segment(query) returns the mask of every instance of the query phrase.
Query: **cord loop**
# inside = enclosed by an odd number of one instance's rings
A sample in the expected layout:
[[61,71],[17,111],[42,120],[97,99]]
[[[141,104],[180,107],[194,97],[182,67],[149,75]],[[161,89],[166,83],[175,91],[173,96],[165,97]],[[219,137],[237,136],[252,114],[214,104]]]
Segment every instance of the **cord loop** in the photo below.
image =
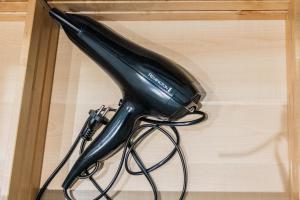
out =
[[[140,125],[136,126],[125,143],[120,163],[114,176],[106,188],[102,189],[93,177],[95,173],[103,168],[104,164],[103,162],[97,162],[92,166],[81,174],[79,178],[82,179],[89,179],[100,193],[94,200],[98,200],[104,197],[108,200],[112,200],[112,198],[107,194],[117,179],[121,171],[124,163],[126,172],[132,175],[144,175],[151,186],[155,200],[158,200],[158,192],[154,181],[150,173],[166,164],[177,152],[181,161],[184,181],[183,182],[182,191],[179,199],[183,200],[185,196],[187,185],[187,168],[184,156],[180,146],[180,136],[176,126],[187,126],[197,124],[207,119],[206,113],[199,111],[195,111],[187,115],[199,115],[199,117],[193,120],[185,121],[164,121],[162,120],[144,117],[140,119]],[[105,125],[110,121],[105,117],[108,112],[116,112],[116,109],[103,106],[97,110],[92,110],[88,113],[90,114],[79,134],[65,157],[62,161],[46,181],[38,193],[36,200],[40,200],[47,187],[59,171],[67,161],[81,140],[80,153],[81,155],[84,151],[88,142],[92,141],[92,137],[101,126]],[[174,146],[172,150],[168,155],[158,162],[150,167],[147,168],[136,150],[137,146],[141,144],[147,137],[156,131],[163,134],[164,134]],[[133,171],[129,166],[129,160],[130,156],[133,158],[140,169],[139,171]],[[67,200],[72,200],[67,190],[64,190],[64,195]],[[164,127],[168,127],[171,129],[172,133],[168,130]],[[147,130],[143,132],[144,129]]]

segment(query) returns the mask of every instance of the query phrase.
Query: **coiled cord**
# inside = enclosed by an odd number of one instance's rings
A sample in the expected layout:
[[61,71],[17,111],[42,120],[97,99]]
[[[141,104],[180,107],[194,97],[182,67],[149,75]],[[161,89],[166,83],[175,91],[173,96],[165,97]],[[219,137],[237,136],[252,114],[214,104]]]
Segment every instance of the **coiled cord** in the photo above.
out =
[[[192,114],[202,115],[198,118],[190,121],[175,122],[156,120],[146,118],[142,118],[141,121],[145,122],[148,124],[138,125],[135,129],[131,134],[126,142],[119,165],[115,174],[113,178],[104,191],[99,185],[96,187],[102,189],[98,192],[102,193],[93,200],[98,200],[104,197],[107,199],[111,199],[106,196],[109,191],[112,187],[116,181],[120,173],[124,163],[125,163],[125,168],[128,173],[132,175],[144,175],[147,179],[152,189],[155,200],[159,199],[156,185],[149,173],[161,167],[165,164],[178,152],[182,164],[184,180],[183,184],[183,188],[179,199],[183,200],[186,192],[187,182],[188,177],[187,174],[187,168],[183,153],[180,147],[180,137],[178,131],[175,126],[187,126],[196,124],[201,122],[207,119],[207,114],[201,111],[196,111]],[[174,149],[163,159],[156,164],[148,168],[146,168],[141,159],[135,150],[138,145],[151,134],[156,130],[158,130],[166,136],[174,145]],[[130,154],[132,156],[137,164],[141,171],[132,171],[129,167],[129,158]],[[161,126],[169,126],[175,134],[175,139],[173,138],[171,133]],[[143,134],[137,137],[133,140],[134,136],[140,131],[145,128],[149,128]],[[72,200],[69,196],[68,200]],[[64,192],[67,194],[67,191]]]
[[[106,188],[102,189],[92,176],[103,167],[103,163],[98,162],[92,167],[84,171],[79,178],[84,179],[89,179],[99,192],[100,194],[93,200],[98,200],[104,198],[111,200],[113,199],[107,194],[115,183],[124,165],[127,172],[132,175],[144,175],[152,188],[154,200],[158,200],[158,191],[155,183],[150,173],[166,164],[177,152],[182,163],[183,177],[183,182],[182,191],[179,200],[183,200],[186,192],[188,179],[187,172],[187,168],[184,156],[180,146],[180,136],[176,126],[187,126],[199,123],[207,119],[206,113],[199,111],[195,111],[189,115],[201,115],[197,118],[189,121],[180,121],[176,122],[172,121],[167,121],[145,118],[141,118],[140,121],[141,125],[136,126],[125,143],[120,162],[114,176]],[[170,153],[160,161],[150,167],[147,168],[137,152],[136,149],[138,145],[156,130],[165,135],[170,141],[174,147]],[[36,200],[39,200],[49,184],[71,155],[81,139],[82,139],[80,150],[80,155],[84,150],[88,140],[85,138],[81,138],[82,134],[79,134],[71,148],[63,160],[50,176],[42,187],[37,196]],[[134,171],[130,169],[129,164],[130,156],[132,156],[140,170],[141,171]],[[67,200],[72,200],[67,190],[64,190],[64,195]],[[172,130],[173,134],[165,128],[168,127]],[[142,132],[143,128],[147,131]],[[112,109],[109,111],[116,111]]]

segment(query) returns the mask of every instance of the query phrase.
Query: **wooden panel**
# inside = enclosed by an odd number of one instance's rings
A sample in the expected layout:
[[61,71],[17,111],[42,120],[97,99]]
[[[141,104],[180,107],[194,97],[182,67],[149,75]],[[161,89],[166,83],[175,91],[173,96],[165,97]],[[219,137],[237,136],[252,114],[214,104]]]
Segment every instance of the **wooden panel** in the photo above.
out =
[[26,13],[24,12],[0,12],[0,21],[24,21],[26,17]]
[[14,147],[16,136],[16,132],[18,124],[18,118],[22,93],[22,89],[25,73],[25,67],[21,65],[20,60],[21,57],[22,37],[24,29],[24,22],[0,22],[1,29],[0,38],[1,47],[0,50],[0,90],[0,200],[7,196],[11,170],[12,166]]
[[[175,0],[169,1],[108,1],[48,1],[51,5],[67,11],[84,13],[102,20],[104,19],[109,20],[183,20],[216,19],[285,19],[288,8],[288,1],[283,0],[247,1],[226,0],[200,1],[191,0],[187,1],[179,1]],[[28,3],[24,1],[2,1],[0,4],[0,20],[22,20],[23,13]]]
[[27,8],[27,3],[25,2],[0,2],[0,12],[25,12]]
[[[189,191],[234,192],[283,192],[289,189],[288,183],[289,179],[288,168],[286,120],[287,98],[285,47],[285,21],[179,21],[175,22],[160,21],[156,22],[106,22],[110,27],[142,45],[161,53],[183,65],[197,77],[204,85],[208,94],[203,107],[209,114],[209,120],[202,125],[181,129],[183,146],[188,159],[190,173]],[[61,34],[59,45],[58,56],[50,113],[42,180],[43,182],[65,153],[85,119],[90,108],[96,108],[102,104],[117,104],[121,94],[117,87],[108,76],[101,71],[91,60],[72,45],[65,35]],[[178,160],[174,160],[168,166],[153,174],[162,191],[179,191],[181,175],[174,176],[180,169]],[[147,165],[161,157],[163,152],[170,148],[169,143],[157,136],[150,141],[148,147],[144,147],[142,155],[148,158]],[[125,173],[114,189],[129,191],[149,191],[150,189],[144,178],[128,177]],[[117,156],[110,160],[105,168],[105,174],[101,173],[97,178],[104,185],[111,178],[119,157]],[[68,170],[76,158],[72,157],[71,161],[53,182],[49,189],[60,189],[61,184]],[[90,190],[92,186],[86,182],[78,185],[77,189]]]
[[1,0],[1,2],[28,2],[28,0]]
[[292,0],[290,6],[288,19],[287,24],[287,51],[288,57],[287,61],[288,69],[289,91],[289,105],[288,109],[289,133],[290,170],[291,190],[291,199],[296,200],[300,199],[299,188],[300,187],[299,182],[300,177],[299,176],[300,158],[299,160],[300,150],[299,146],[300,144],[300,108],[299,104],[300,98],[300,72],[299,74],[300,65],[300,9],[299,11],[300,1],[298,0]]
[[[288,195],[284,193],[240,193],[230,192],[232,193],[221,192],[217,193],[213,192],[209,193],[210,192],[188,192],[186,199],[189,200],[290,200]],[[126,192],[122,191],[113,199],[118,200],[140,200],[142,195],[143,200],[153,200],[153,194],[150,192]],[[45,196],[45,200],[64,200],[62,191],[49,191]],[[91,199],[98,194],[94,191],[82,191],[79,193],[74,192],[78,199]],[[161,199],[166,200],[177,200],[180,194],[176,192],[161,192]]]
[[159,20],[189,20],[226,19],[224,20],[233,19],[285,19],[288,7],[288,1],[229,1],[220,1],[216,0],[210,1],[151,1],[97,1],[96,2],[90,1],[49,1],[51,5],[73,12],[80,12],[95,17],[100,20]]
[[273,11],[278,10],[288,10],[288,1],[232,1],[228,0],[224,1],[215,0],[209,1],[189,1],[191,0],[183,1],[131,1],[59,1],[53,0],[55,1],[49,1],[49,3],[65,10],[72,11],[93,11],[97,12],[102,11],[160,11],[209,11],[209,10],[213,11],[238,10],[269,10]]
[[19,122],[13,166],[8,199],[13,200],[32,200],[36,192],[39,187],[43,154],[48,116],[48,112],[50,100],[54,70],[54,64],[55,60],[58,35],[58,26],[49,18],[47,14],[38,2],[31,0],[28,9],[31,11],[26,22],[24,46],[24,61],[26,64],[26,73],[22,101],[22,105]]
[[[287,13],[286,11],[145,11],[129,11],[115,12],[111,11],[85,12],[83,11],[80,13],[89,16],[102,21],[148,21],[171,20],[279,20],[286,19]],[[70,13],[76,13],[75,11]]]
[[27,2],[14,2],[0,1],[0,21],[23,21],[25,18],[27,7]]

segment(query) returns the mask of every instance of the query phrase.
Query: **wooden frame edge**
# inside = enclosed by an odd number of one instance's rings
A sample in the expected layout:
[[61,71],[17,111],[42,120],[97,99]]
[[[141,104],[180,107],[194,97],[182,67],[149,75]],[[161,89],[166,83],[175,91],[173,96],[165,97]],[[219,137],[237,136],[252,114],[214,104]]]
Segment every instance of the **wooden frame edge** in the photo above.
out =
[[0,21],[24,21],[26,17],[26,12],[28,4],[27,2],[1,2],[0,0]]
[[91,16],[100,20],[136,21],[153,20],[252,20],[261,19],[265,20],[274,19],[285,19],[288,11],[288,0],[274,0],[262,1],[258,0],[250,1],[245,0],[241,1],[234,1],[230,0],[222,1],[217,0],[205,1],[201,0],[197,1],[192,0],[180,1],[175,0],[165,1],[160,0],[126,1],[113,0],[113,1],[108,0],[102,1],[90,1],[74,0],[76,1],[49,0],[50,5],[54,6],[63,10],[74,13],[79,13]]
[[26,2],[1,2],[0,0],[0,12],[25,12],[27,8],[28,3]]
[[26,17],[26,12],[0,12],[0,21],[25,21]]
[[[251,198],[245,198],[241,197],[241,192],[204,192],[188,191],[185,200],[213,200],[220,199],[241,200],[249,199],[253,200],[276,199],[285,199],[289,196],[287,193],[275,192],[246,192],[242,194],[248,194]],[[153,193],[150,191],[114,191],[118,194],[116,199],[129,200],[137,200],[145,199],[149,200],[149,199],[153,200]],[[48,190],[45,194],[44,200],[64,200],[63,190]],[[167,199],[175,199],[175,200],[179,199],[180,192],[176,191],[161,191],[160,194],[162,200]],[[88,190],[77,192],[78,199],[84,199],[83,197],[89,196],[90,197],[96,196],[100,192],[93,190]],[[257,199],[254,198],[257,197]]]
[[[172,20],[283,20],[287,19],[287,11],[120,11],[116,12],[112,11],[87,12],[82,11],[80,13],[94,18],[98,20],[113,21],[141,21]],[[76,13],[75,11],[70,13]]]
[[287,66],[288,94],[288,106],[287,110],[288,114],[288,126],[289,142],[289,156],[290,190],[290,200],[300,200],[299,189],[299,163],[300,149],[299,147],[300,143],[300,104],[299,106],[300,98],[300,65],[299,58],[297,58],[297,53],[299,54],[300,47],[299,42],[300,30],[297,26],[300,21],[299,14],[300,10],[299,8],[300,4],[300,0],[291,0],[289,10],[288,18],[286,22],[286,36],[287,34],[286,43]]
[[28,10],[31,14],[27,16],[26,22],[23,52],[23,62],[26,67],[26,72],[18,128],[10,184],[8,200],[33,200],[40,185],[43,157],[47,128],[48,116],[50,104],[55,64],[57,46],[59,33],[59,26],[53,22],[45,11],[41,4],[36,0],[30,0]]
[[[59,29],[57,25],[49,19],[48,14],[44,10],[37,0],[29,0],[28,9],[33,14],[27,16],[26,25],[28,40],[28,51],[28,55],[25,60],[27,68],[24,87],[20,117],[11,179],[9,194],[8,200],[32,200],[41,182],[40,181],[45,141],[46,137],[48,113],[50,104],[52,84],[54,72]],[[287,23],[287,56],[289,88],[288,117],[291,129],[289,131],[290,136],[289,138],[291,146],[290,151],[290,161],[291,199],[295,200],[299,199],[298,169],[299,165],[299,150],[298,146],[300,143],[298,135],[300,131],[299,127],[300,123],[300,105],[296,105],[300,98],[300,76],[299,72],[300,62],[297,63],[296,51],[300,46],[296,46],[296,33],[299,37],[299,32],[296,28],[296,20],[300,20],[296,16],[296,0],[294,0],[289,11]],[[154,19],[146,17],[141,20],[149,20]],[[163,15],[161,19],[167,19]],[[198,20],[202,18],[194,17]],[[175,20],[171,17],[170,20]],[[137,17],[133,15],[130,17]]]
[[93,12],[106,11],[118,12],[125,11],[146,11],[144,12],[153,11],[257,11],[261,10],[268,11],[288,11],[288,0],[266,0],[268,1],[255,0],[251,1],[243,0],[238,1],[234,0],[212,0],[208,1],[204,0],[187,0],[183,1],[171,0],[166,1],[164,0],[146,0],[140,1],[132,0],[128,1],[120,0],[104,0],[91,1],[81,0],[77,1],[55,0],[50,0],[49,3],[63,10],[70,11],[78,12],[83,11],[95,11]]

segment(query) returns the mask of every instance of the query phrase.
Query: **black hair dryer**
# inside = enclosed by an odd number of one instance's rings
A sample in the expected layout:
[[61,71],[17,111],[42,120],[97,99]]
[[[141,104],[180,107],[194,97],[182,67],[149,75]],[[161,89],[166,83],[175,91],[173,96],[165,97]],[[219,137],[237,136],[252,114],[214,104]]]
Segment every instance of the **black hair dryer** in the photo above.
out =
[[160,55],[135,44],[116,33],[104,25],[88,17],[80,15],[64,13],[54,7],[50,12],[50,16],[56,20],[61,26],[67,35],[77,46],[100,66],[117,83],[121,90],[123,95],[123,99],[119,109],[103,130],[79,157],[70,171],[62,185],[64,189],[69,189],[78,177],[97,162],[106,159],[124,144],[136,125],[138,119],[148,117],[154,117],[164,121],[175,121],[183,117],[200,109],[200,101],[205,97],[205,92],[197,80],[179,65]]

